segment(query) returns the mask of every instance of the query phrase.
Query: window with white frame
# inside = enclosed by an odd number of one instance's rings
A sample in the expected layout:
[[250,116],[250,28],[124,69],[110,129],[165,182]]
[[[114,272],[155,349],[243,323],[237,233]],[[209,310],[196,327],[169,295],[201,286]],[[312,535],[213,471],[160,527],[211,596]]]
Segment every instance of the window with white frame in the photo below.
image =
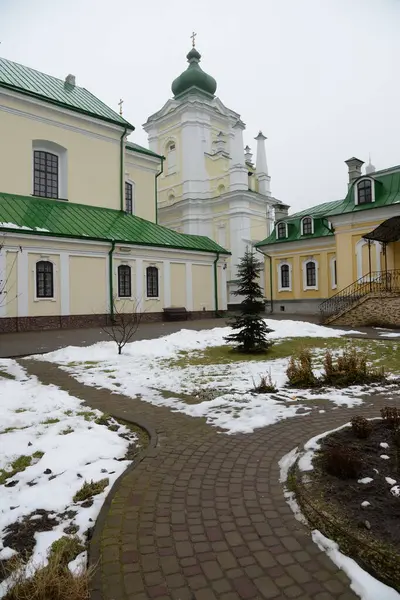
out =
[[292,268],[290,264],[286,262],[278,264],[278,291],[291,291],[292,287]]
[[36,298],[40,299],[49,298],[54,298],[54,271],[53,262],[43,260],[36,263]]
[[32,192],[34,196],[56,199],[67,199],[68,195],[67,185],[68,181],[67,154],[67,150],[58,144],[45,140],[33,140],[32,145]]
[[285,222],[281,222],[277,224],[277,239],[283,239],[287,237],[287,225]]
[[176,146],[175,142],[169,142],[167,146],[167,166],[168,174],[171,174],[176,172]]
[[127,298],[131,297],[131,267],[127,265],[119,265],[118,270],[118,296],[121,298]]
[[373,194],[372,181],[369,179],[362,179],[357,185],[357,204],[361,205],[364,204],[368,204],[373,202]]
[[331,261],[331,285],[332,289],[336,289],[337,287],[337,263],[336,258],[332,258]]
[[314,289],[314,290],[318,289],[318,264],[316,260],[312,259],[309,259],[303,262],[303,284],[304,290],[310,289]]
[[313,218],[308,216],[303,218],[301,223],[302,229],[302,235],[312,235],[313,233]]
[[157,267],[153,266],[146,267],[146,292],[147,298],[159,298],[159,271]]
[[131,214],[133,214],[134,208],[134,184],[131,182],[126,181],[125,184],[125,209],[126,213]]

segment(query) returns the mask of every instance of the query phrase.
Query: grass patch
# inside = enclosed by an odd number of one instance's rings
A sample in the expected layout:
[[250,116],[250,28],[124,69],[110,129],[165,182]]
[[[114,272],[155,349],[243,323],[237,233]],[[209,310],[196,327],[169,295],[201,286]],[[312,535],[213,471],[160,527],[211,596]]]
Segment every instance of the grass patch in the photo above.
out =
[[7,379],[14,380],[17,378],[13,375],[5,371],[1,370],[0,371],[0,377]]
[[60,435],[67,435],[73,432],[75,430],[72,427],[68,426],[68,427],[60,432]]
[[79,554],[85,550],[85,548],[81,543],[80,539],[76,536],[71,537],[69,536],[63,536],[54,542],[51,546],[49,554],[49,561],[55,561],[65,566],[70,562],[76,558]]
[[228,364],[238,362],[273,360],[297,355],[304,349],[325,351],[329,349],[333,351],[343,349],[352,344],[368,355],[368,359],[376,366],[385,366],[385,372],[400,373],[400,344],[386,340],[371,340],[342,338],[294,337],[275,342],[265,353],[254,355],[247,355],[236,353],[231,346],[227,345],[215,347],[209,347],[200,351],[181,351],[176,359],[164,361],[165,366],[183,368],[192,366]]
[[4,484],[8,479],[13,477],[19,472],[21,472],[31,465],[32,458],[31,456],[21,455],[15,460],[11,464],[10,470],[0,470],[0,485]]
[[79,416],[83,416],[86,422],[87,421],[91,421],[95,418],[96,414],[90,411],[81,411],[76,414]]
[[73,411],[71,409],[67,409],[69,410],[64,411],[64,414],[67,416],[71,416],[73,415]]
[[99,417],[95,419],[95,423],[99,425],[108,426],[111,418],[111,415],[104,413]]
[[61,420],[57,418],[49,418],[42,422],[42,424],[46,425],[50,424],[54,424],[59,422]]
[[20,413],[27,412],[28,409],[22,408],[18,408],[20,409],[16,409],[14,412],[18,414]]
[[109,479],[105,478],[95,482],[92,481],[88,482],[86,480],[80,490],[74,495],[73,500],[75,502],[79,502],[84,501],[90,498],[95,495],[97,495],[103,492],[105,488],[109,485]]
[[27,429],[30,426],[24,426],[22,427],[9,427],[5,429],[1,432],[0,433],[8,433],[19,430]]
[[40,451],[35,451],[32,456],[36,459],[40,459],[44,456],[44,452]]

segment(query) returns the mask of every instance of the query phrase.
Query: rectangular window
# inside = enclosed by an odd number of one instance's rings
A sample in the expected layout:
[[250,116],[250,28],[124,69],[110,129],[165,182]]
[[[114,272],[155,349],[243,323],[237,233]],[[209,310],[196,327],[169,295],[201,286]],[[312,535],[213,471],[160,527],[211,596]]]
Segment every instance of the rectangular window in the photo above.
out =
[[281,287],[284,288],[289,288],[290,286],[290,279],[289,266],[287,265],[282,265],[281,268]]
[[53,268],[53,264],[48,261],[39,261],[36,265],[36,298],[53,298],[54,296]]
[[158,269],[155,267],[147,267],[146,272],[147,296],[149,298],[158,298],[159,294],[159,282]]
[[307,287],[315,287],[316,285],[316,267],[314,262],[308,262],[306,265],[306,283]]
[[50,198],[59,198],[59,161],[58,156],[48,152],[36,150],[34,152],[34,187],[33,194],[36,196]]
[[131,297],[131,268],[126,265],[120,265],[118,268],[118,297],[123,298]]
[[125,194],[126,212],[129,214],[133,214],[133,186],[130,182],[125,182]]

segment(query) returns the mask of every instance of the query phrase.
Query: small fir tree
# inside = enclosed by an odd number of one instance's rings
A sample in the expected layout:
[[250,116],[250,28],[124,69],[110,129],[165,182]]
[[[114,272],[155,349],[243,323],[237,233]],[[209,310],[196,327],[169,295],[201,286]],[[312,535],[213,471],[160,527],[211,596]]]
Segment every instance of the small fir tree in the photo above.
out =
[[263,269],[263,265],[254,255],[253,251],[246,250],[244,257],[240,261],[238,268],[238,274],[239,286],[238,290],[233,293],[237,296],[244,296],[241,306],[241,315],[235,316],[229,325],[236,331],[225,338],[226,341],[236,343],[236,348],[239,352],[248,353],[256,353],[266,351],[273,343],[267,339],[267,334],[271,332],[261,315],[264,310],[263,293],[258,281],[259,274]]

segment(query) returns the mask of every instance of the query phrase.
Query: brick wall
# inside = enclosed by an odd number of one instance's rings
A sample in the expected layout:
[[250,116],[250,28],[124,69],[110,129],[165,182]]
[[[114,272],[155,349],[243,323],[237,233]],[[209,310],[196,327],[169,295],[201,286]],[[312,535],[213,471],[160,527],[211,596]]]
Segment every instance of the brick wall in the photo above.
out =
[[369,326],[400,327],[400,294],[385,294],[387,295],[377,294],[371,294],[360,299],[360,301],[344,313],[335,318],[329,319],[329,324],[341,326],[348,326],[352,327]]

